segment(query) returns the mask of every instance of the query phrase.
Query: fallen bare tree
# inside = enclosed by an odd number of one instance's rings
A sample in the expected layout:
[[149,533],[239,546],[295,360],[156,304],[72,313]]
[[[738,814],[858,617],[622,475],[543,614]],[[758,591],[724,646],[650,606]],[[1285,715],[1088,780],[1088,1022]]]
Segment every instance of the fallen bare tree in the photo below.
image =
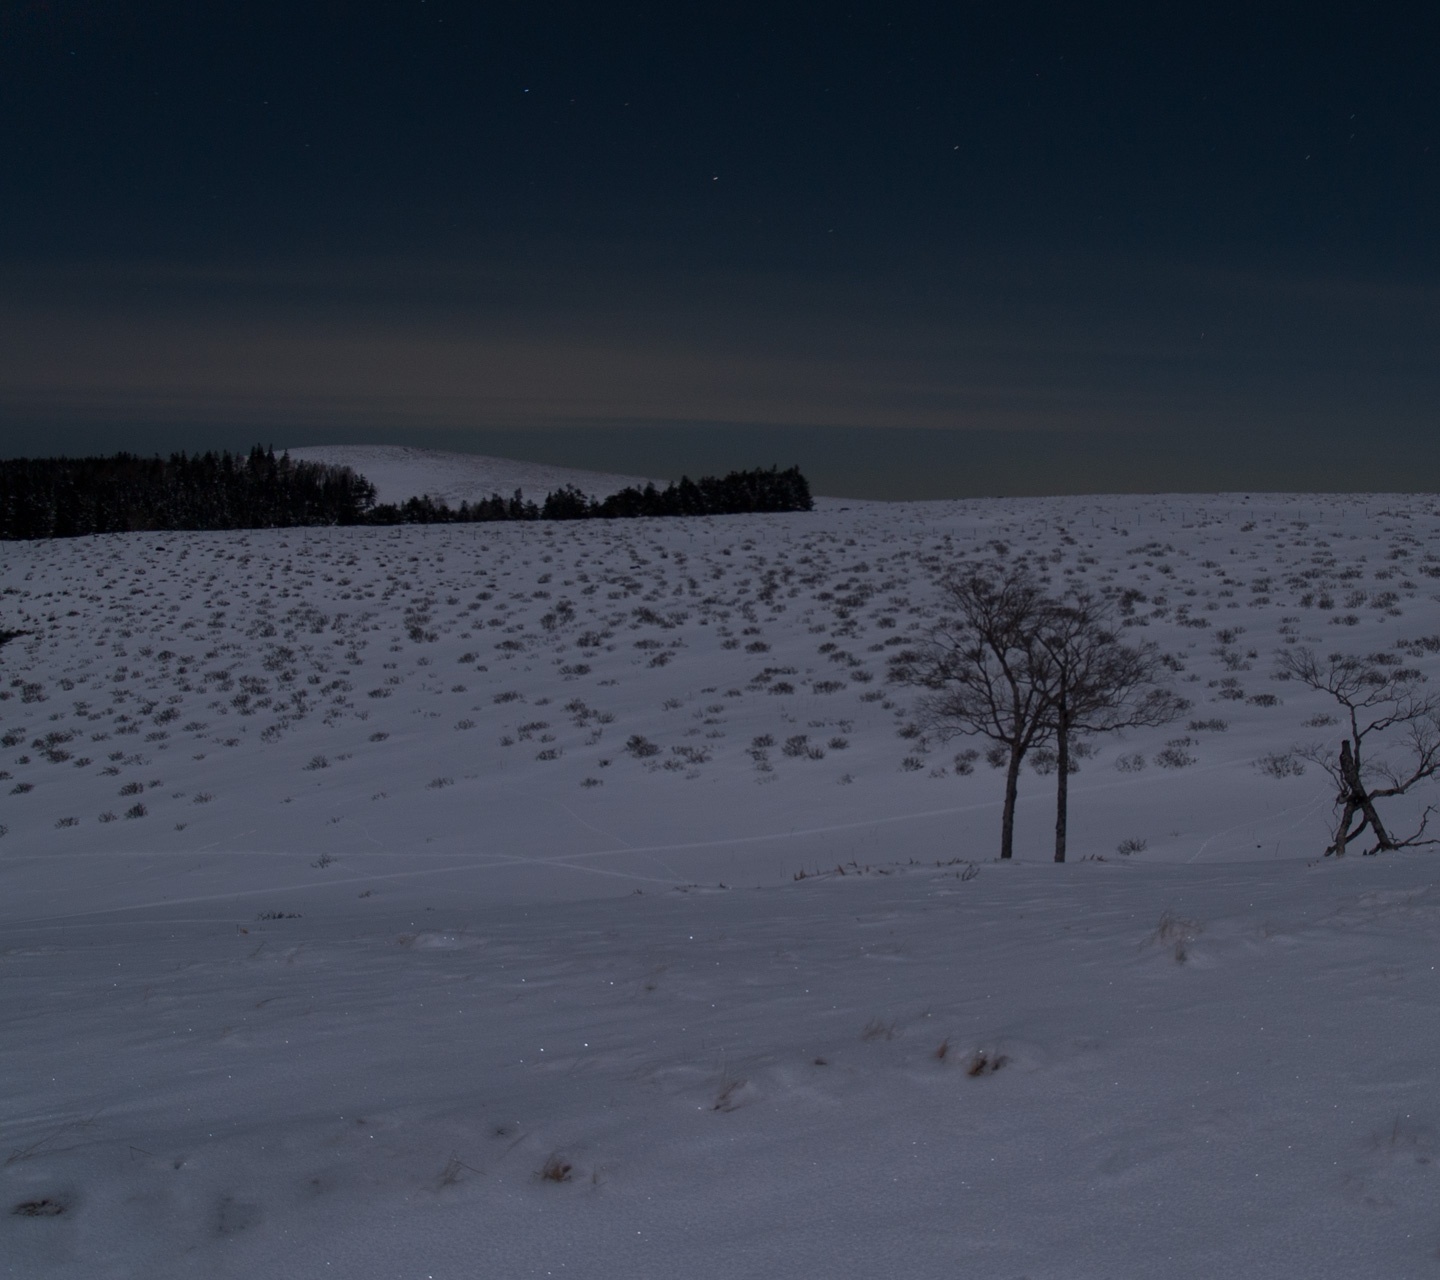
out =
[[[1414,787],[1440,773],[1440,697],[1420,691],[1427,678],[1417,669],[1404,667],[1399,657],[1384,652],[1365,656],[1334,653],[1323,659],[1306,647],[1299,647],[1279,652],[1277,677],[1296,680],[1333,698],[1348,715],[1349,736],[1342,741],[1337,752],[1321,744],[1297,747],[1295,753],[1323,768],[1335,784],[1340,815],[1326,855],[1344,856],[1348,845],[1368,828],[1377,843],[1366,854],[1440,842],[1424,836],[1433,806],[1425,806],[1415,832],[1398,839],[1385,827],[1375,803],[1406,794]],[[1371,741],[1393,730],[1400,741],[1388,755],[1369,755]]]

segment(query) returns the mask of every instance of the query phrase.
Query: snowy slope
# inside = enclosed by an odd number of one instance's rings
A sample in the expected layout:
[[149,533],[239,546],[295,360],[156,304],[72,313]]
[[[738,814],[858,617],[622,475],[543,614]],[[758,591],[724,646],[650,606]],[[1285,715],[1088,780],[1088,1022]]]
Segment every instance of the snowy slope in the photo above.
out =
[[[1440,904],[1433,853],[1322,861],[1331,790],[1317,770],[1275,778],[1256,762],[1330,731],[1322,698],[1270,678],[1275,650],[1292,641],[1363,653],[1440,631],[1438,507],[1428,498],[1186,496],[834,506],[804,516],[123,536],[6,546],[0,624],[30,632],[0,650],[0,990],[0,1190],[24,1212],[0,1214],[0,1267],[23,1276],[775,1276],[1431,1275],[1436,1264],[1440,1057],[1433,944]],[[1071,865],[1047,862],[1052,779],[1025,774],[1015,865],[997,865],[999,774],[954,771],[955,748],[909,735],[906,696],[883,682],[885,656],[935,613],[934,573],[996,544],[1043,559],[1053,581],[1139,591],[1130,634],[1176,653],[1193,710],[1178,724],[1108,742],[1071,782]]]
[[[293,459],[351,467],[375,484],[380,503],[400,503],[411,497],[427,494],[452,506],[488,498],[497,493],[508,498],[519,488],[527,499],[542,501],[547,494],[569,485],[600,499],[629,486],[645,486],[647,479],[471,454],[396,446],[315,446],[287,450]],[[665,481],[655,481],[663,489]]]

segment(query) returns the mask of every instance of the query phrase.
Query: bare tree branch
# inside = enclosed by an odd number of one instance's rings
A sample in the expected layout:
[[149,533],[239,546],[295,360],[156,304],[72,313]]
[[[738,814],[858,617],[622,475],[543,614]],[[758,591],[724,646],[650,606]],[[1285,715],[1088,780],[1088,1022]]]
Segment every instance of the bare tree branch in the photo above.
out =
[[[1298,754],[1322,767],[1336,784],[1340,814],[1326,855],[1344,856],[1349,843],[1369,827],[1377,842],[1366,854],[1435,842],[1421,839],[1431,810],[1427,808],[1415,835],[1398,841],[1386,830],[1374,802],[1408,793],[1413,787],[1440,774],[1440,697],[1420,690],[1426,679],[1418,669],[1406,668],[1393,653],[1375,653],[1365,656],[1336,653],[1323,659],[1306,647],[1282,650],[1277,656],[1277,677],[1296,680],[1317,691],[1328,693],[1348,714],[1349,734],[1335,754],[1318,744],[1296,749]],[[1368,741],[1396,728],[1403,728],[1401,759],[1380,756],[1367,761]]]
[[918,726],[944,741],[956,736],[983,736],[994,744],[986,757],[1007,772],[1000,857],[1011,858],[1020,765],[1032,751],[1057,773],[1056,861],[1064,861],[1068,818],[1068,774],[1088,737],[1125,728],[1163,724],[1190,705],[1163,685],[1163,659],[1153,645],[1134,648],[1122,644],[1109,622],[1109,606],[1086,595],[1059,602],[1044,595],[1039,583],[1024,565],[970,565],[941,579],[940,587],[955,616],[938,621],[918,642],[891,659],[889,680],[921,689],[914,712]]
[[1110,605],[1087,595],[1078,595],[1063,603],[1051,602],[1033,650],[1039,665],[1032,678],[1043,691],[1046,704],[1045,719],[1056,744],[1057,797],[1055,835],[1055,862],[1065,861],[1068,831],[1068,777],[1073,739],[1134,727],[1153,726],[1168,722],[1191,705],[1163,684],[1163,661],[1154,644],[1135,648],[1123,645],[1110,625]]
[[1002,814],[1001,859],[1011,858],[1020,766],[1029,750],[1046,742],[1052,731],[1046,716],[1047,698],[1035,675],[1041,667],[1036,652],[1037,634],[1051,606],[1026,566],[971,564],[943,577],[938,585],[953,616],[937,623],[914,646],[901,651],[890,662],[889,681],[922,689],[915,710],[918,725],[944,741],[957,736],[983,736],[995,745],[986,757],[1006,770],[1006,793]]

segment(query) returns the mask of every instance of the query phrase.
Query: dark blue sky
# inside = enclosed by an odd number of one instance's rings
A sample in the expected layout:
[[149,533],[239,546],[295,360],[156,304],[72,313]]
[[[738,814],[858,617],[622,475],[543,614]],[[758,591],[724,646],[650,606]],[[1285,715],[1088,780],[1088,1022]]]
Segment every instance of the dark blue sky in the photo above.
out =
[[1440,16],[1356,5],[575,6],[404,0],[389,4],[127,4],[88,0],[0,0],[0,447],[7,453],[387,440],[660,473],[799,461],[822,491],[902,496],[1082,489],[1438,488]]

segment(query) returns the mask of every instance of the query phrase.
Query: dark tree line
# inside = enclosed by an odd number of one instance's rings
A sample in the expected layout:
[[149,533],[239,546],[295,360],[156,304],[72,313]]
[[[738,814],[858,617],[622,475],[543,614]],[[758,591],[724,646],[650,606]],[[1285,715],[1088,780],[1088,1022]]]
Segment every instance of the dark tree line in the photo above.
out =
[[814,506],[808,483],[797,466],[783,471],[775,468],[732,472],[723,477],[683,478],[661,490],[651,484],[623,489],[601,500],[590,497],[571,485],[548,494],[542,504],[524,499],[518,489],[510,499],[497,496],[452,508],[427,496],[408,499],[405,503],[377,506],[366,515],[366,522],[380,524],[419,523],[466,523],[494,521],[603,519],[810,511]]
[[0,537],[11,539],[66,537],[115,532],[174,530],[214,530],[360,523],[375,501],[374,486],[348,468],[294,460],[257,446],[246,455],[213,452],[145,458],[126,453],[103,457],[0,460]]
[[798,468],[738,471],[722,477],[686,478],[661,490],[652,485],[626,488],[599,501],[570,486],[548,494],[542,504],[524,499],[519,490],[509,499],[497,495],[455,508],[424,495],[401,503],[377,505],[374,485],[348,467],[294,460],[257,446],[247,454],[213,453],[145,458],[126,453],[105,457],[0,460],[0,539],[30,539],[138,531],[239,529],[323,525],[381,525],[706,515],[812,510],[810,487]]

